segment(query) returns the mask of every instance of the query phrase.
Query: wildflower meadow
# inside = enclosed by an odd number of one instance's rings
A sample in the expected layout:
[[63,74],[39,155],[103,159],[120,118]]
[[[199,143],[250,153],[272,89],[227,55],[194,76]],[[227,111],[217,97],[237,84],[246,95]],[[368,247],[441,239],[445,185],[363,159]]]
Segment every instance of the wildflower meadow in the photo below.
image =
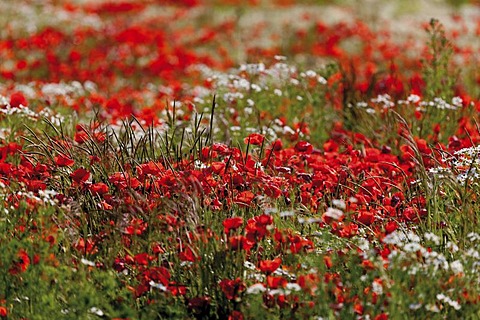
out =
[[366,319],[480,319],[480,123],[480,5],[479,1],[381,0],[1,0],[0,13],[0,319]]

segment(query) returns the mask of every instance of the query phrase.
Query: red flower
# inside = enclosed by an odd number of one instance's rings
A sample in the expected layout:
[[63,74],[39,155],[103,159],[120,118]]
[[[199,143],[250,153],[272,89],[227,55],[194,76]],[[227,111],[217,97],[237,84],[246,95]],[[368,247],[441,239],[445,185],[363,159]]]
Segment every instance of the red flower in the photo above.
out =
[[100,182],[98,183],[92,184],[90,187],[90,191],[95,195],[103,195],[107,193],[108,193],[109,189],[107,185],[104,183]]
[[331,269],[333,267],[333,263],[331,257],[329,256],[324,256],[323,258],[325,266],[329,269]]
[[268,276],[267,277],[267,284],[269,288],[273,289],[282,288],[286,287],[286,286],[288,283],[286,279],[282,277]]
[[183,296],[186,295],[187,291],[187,287],[183,285],[179,285],[172,281],[168,287],[169,292],[174,296],[178,296],[179,295]]
[[265,214],[263,214],[254,218],[257,223],[263,226],[269,225],[273,223],[273,218],[271,215]]
[[259,267],[260,271],[265,273],[269,274],[273,272],[278,269],[282,262],[281,258],[276,258],[273,260],[266,260],[260,261]]
[[10,106],[14,108],[18,108],[20,105],[27,106],[28,106],[28,102],[22,92],[14,92],[10,97]]
[[408,207],[404,210],[403,214],[407,222],[408,221],[413,221],[417,220],[419,216],[418,211],[414,208],[412,207]]
[[129,235],[141,235],[146,229],[148,225],[149,224],[145,222],[141,219],[133,218],[131,222],[130,221],[130,225],[125,228],[125,233]]
[[40,180],[30,180],[26,182],[27,184],[27,190],[35,192],[41,190],[45,190],[47,186],[45,185],[47,184]]
[[61,167],[67,167],[74,166],[72,165],[76,162],[67,156],[62,154],[59,155],[55,157],[54,158],[56,165],[60,166]]
[[100,208],[104,210],[109,210],[113,209],[113,206],[108,203],[104,200],[100,201],[102,202],[99,202],[97,206]]
[[110,182],[120,189],[125,189],[128,187],[135,189],[141,186],[141,185],[140,181],[136,178],[132,177],[127,173],[117,172],[112,174],[109,178],[109,182]]
[[144,164],[137,165],[137,174],[141,177],[145,176],[146,175],[153,175],[158,176],[164,169],[163,165],[161,163],[157,163],[152,161],[149,162]]
[[257,133],[253,133],[244,139],[244,141],[246,144],[255,145],[261,145],[263,142],[265,138],[263,135]]
[[248,251],[254,246],[255,242],[248,240],[245,236],[239,235],[235,236],[232,236],[228,239],[230,247],[233,250],[238,250],[242,249],[246,251]]
[[309,273],[311,274],[304,275],[300,275],[297,282],[300,287],[307,292],[314,293],[317,288],[318,284],[320,283],[319,276],[315,273]]
[[84,142],[88,141],[89,137],[87,132],[82,130],[83,131],[80,131],[76,132],[74,138],[75,142],[80,143],[78,144],[86,143]]
[[8,311],[6,307],[2,306],[0,306],[0,317],[7,317],[8,313]]
[[240,278],[234,279],[236,280],[225,279],[220,282],[219,285],[228,300],[233,300],[238,298],[239,293],[240,293],[246,289],[246,287],[242,280]]
[[83,168],[79,168],[70,174],[71,179],[77,183],[79,183],[84,182],[88,180],[90,176],[90,172]]
[[149,255],[146,253],[142,253],[135,255],[134,259],[137,264],[140,265],[148,265],[148,262],[151,260]]
[[22,249],[17,253],[18,260],[14,262],[14,265],[10,268],[9,272],[12,274],[16,274],[24,272],[27,270],[30,264],[30,258],[27,252],[23,249]]
[[281,140],[279,139],[278,139],[274,141],[271,146],[274,151],[279,151],[283,148],[283,144]]
[[273,185],[266,185],[264,191],[266,195],[272,198],[279,198],[282,194],[281,190],[277,187]]
[[234,230],[242,226],[243,222],[243,218],[239,217],[235,217],[231,218],[228,218],[223,221],[224,231],[227,234],[229,234],[230,230]]
[[195,262],[195,260],[197,260],[196,254],[194,252],[190,247],[186,247],[183,251],[179,253],[179,257],[181,261]]
[[295,151],[309,154],[312,153],[313,149],[313,147],[309,142],[303,141],[299,141],[295,146]]
[[389,316],[388,318],[388,314],[384,313],[378,315],[373,319],[376,320],[388,320]]
[[251,202],[254,198],[255,196],[252,192],[247,190],[247,191],[240,192],[235,198],[234,202],[240,205],[245,206],[249,206]]
[[362,211],[358,214],[357,221],[367,226],[371,224],[375,221],[375,215],[373,212],[367,211]]
[[386,224],[385,229],[386,234],[389,234],[396,230],[398,228],[398,224],[394,221],[391,221]]
[[244,317],[242,313],[243,312],[237,311],[236,310],[234,311],[229,315],[228,320],[244,320]]

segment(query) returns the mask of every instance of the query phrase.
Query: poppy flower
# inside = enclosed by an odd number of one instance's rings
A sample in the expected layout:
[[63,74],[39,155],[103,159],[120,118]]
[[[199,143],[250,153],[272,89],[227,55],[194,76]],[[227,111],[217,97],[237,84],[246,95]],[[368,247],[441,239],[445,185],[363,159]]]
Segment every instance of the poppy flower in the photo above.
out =
[[264,260],[260,261],[259,267],[260,271],[265,273],[269,274],[273,272],[279,268],[282,262],[281,258],[276,258],[272,260]]
[[[148,277],[148,279],[152,280],[157,283],[160,283],[165,286],[169,285],[169,281],[171,277],[170,273],[167,268],[159,266],[155,267],[153,267],[146,271],[146,277]],[[150,256],[148,260],[152,260],[155,258]]]
[[99,182],[100,183],[91,184],[89,188],[93,195],[103,195],[107,193],[108,193],[109,189],[107,185],[105,183]]
[[269,225],[273,223],[273,218],[271,215],[267,214],[262,214],[262,215],[255,217],[254,220],[260,225],[264,226]]
[[359,222],[367,226],[371,224],[375,221],[375,215],[373,212],[369,211],[362,211],[358,214],[357,218],[358,222]]
[[242,312],[235,310],[229,315],[228,320],[244,320],[244,317]]
[[27,190],[29,191],[33,191],[33,192],[41,190],[45,190],[47,187],[46,183],[42,182],[44,181],[36,180],[29,180],[26,182],[27,186]]
[[146,175],[159,175],[164,168],[162,164],[151,161],[150,162],[142,164],[136,167],[138,175],[142,177]]
[[382,313],[378,315],[373,319],[376,320],[388,320],[389,317],[388,314],[384,313]]
[[240,278],[238,278],[234,280],[226,279],[220,281],[219,285],[228,300],[233,300],[237,298],[238,298],[239,293],[245,290],[246,288],[245,284],[243,282]]
[[240,217],[234,217],[232,218],[228,218],[223,221],[224,230],[225,234],[229,234],[230,231],[239,228],[243,223],[243,219]]
[[308,154],[312,153],[313,149],[313,146],[308,142],[304,141],[300,141],[294,146],[295,151],[304,153]]
[[71,179],[77,183],[79,183],[84,182],[88,180],[90,176],[90,172],[83,168],[79,168],[70,174]]
[[134,261],[139,265],[148,265],[149,261],[151,260],[149,255],[146,253],[140,253],[134,256]]
[[398,226],[397,222],[393,221],[391,221],[386,224],[385,229],[386,234],[389,234],[395,231],[398,227]]
[[263,142],[265,138],[263,135],[257,133],[253,133],[244,139],[244,141],[246,144],[255,145],[261,145]]
[[248,252],[255,244],[255,242],[248,239],[245,236],[241,235],[235,235],[237,236],[232,236],[228,238],[229,245],[232,250],[244,250]]
[[17,108],[21,105],[26,106],[24,107],[28,106],[28,102],[22,92],[17,91],[17,92],[12,93],[10,97],[10,106],[14,108]]
[[278,139],[274,141],[271,146],[274,151],[279,151],[283,148],[283,144],[281,140],[279,139]]
[[190,247],[186,247],[183,251],[179,253],[179,257],[181,261],[195,262],[198,258],[197,258],[195,253]]
[[74,138],[75,142],[79,143],[80,144],[84,143],[89,140],[89,136],[87,132],[83,130],[75,133]]
[[24,272],[28,269],[29,266],[31,261],[29,256],[27,252],[23,249],[22,249],[18,252],[17,257],[18,259],[15,261],[13,266],[9,269],[10,274],[18,274]]
[[234,202],[242,206],[249,206],[255,196],[252,192],[247,190],[247,191],[240,192],[235,198]]
[[148,223],[143,221],[142,219],[134,218],[133,218],[128,226],[126,227],[124,232],[129,235],[140,235],[147,229],[148,225]]
[[329,256],[324,256],[323,258],[325,266],[329,269],[331,269],[333,267],[333,263],[331,257]]
[[60,167],[69,167],[74,165],[75,161],[66,155],[60,154],[59,155],[54,157],[55,164]]
[[273,185],[266,185],[264,190],[266,195],[272,198],[279,198],[282,194],[281,190],[277,187]]
[[272,289],[283,288],[287,286],[288,282],[285,278],[281,277],[271,276],[267,276],[267,283],[268,287]]

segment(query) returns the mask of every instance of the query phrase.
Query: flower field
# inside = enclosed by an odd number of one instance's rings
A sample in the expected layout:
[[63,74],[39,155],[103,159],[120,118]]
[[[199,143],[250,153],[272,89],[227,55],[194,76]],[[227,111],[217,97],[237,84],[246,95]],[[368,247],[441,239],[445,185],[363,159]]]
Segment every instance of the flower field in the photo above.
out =
[[87,0],[11,1],[0,1],[0,201],[0,319],[422,319],[480,319],[480,204],[480,118],[480,5],[474,1],[428,1],[158,0]]

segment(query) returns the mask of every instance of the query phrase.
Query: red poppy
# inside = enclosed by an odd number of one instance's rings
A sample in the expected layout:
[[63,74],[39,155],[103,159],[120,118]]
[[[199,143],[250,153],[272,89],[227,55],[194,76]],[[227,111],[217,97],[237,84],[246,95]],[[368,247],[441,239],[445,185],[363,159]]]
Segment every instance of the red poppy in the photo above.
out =
[[235,310],[229,315],[228,320],[244,320],[244,317],[242,312]]
[[143,221],[142,219],[134,218],[133,218],[130,223],[125,229],[125,233],[129,235],[140,235],[145,231],[148,226],[148,223]]
[[403,214],[405,218],[406,221],[415,221],[418,219],[419,215],[418,210],[412,207],[408,207],[404,210]]
[[277,187],[273,185],[266,185],[264,191],[266,195],[272,198],[279,198],[282,194],[281,190]]
[[35,192],[41,190],[45,190],[47,187],[46,183],[42,182],[44,181],[36,180],[30,180],[26,182],[27,184],[27,190]]
[[307,292],[314,293],[317,288],[318,284],[320,283],[319,276],[315,273],[309,273],[311,274],[304,275],[300,275],[297,282],[300,287]]
[[102,201],[98,203],[98,207],[104,210],[109,210],[113,209],[113,206],[108,203],[104,200],[102,200]]
[[255,196],[252,192],[247,190],[247,191],[240,192],[235,198],[234,202],[242,206],[249,206]]
[[380,314],[376,316],[375,316],[374,320],[388,320],[389,317],[388,314],[384,313],[382,313]]
[[309,142],[303,141],[299,141],[295,146],[295,151],[304,153],[308,154],[312,153],[313,149],[313,147]]
[[2,306],[0,306],[0,317],[7,317],[8,315],[8,311],[6,307]]
[[367,226],[371,224],[375,221],[375,215],[373,212],[369,211],[362,211],[358,214],[357,218],[358,222],[359,222]]
[[76,162],[68,156],[67,155],[59,154],[58,156],[54,157],[54,160],[57,166],[58,165],[60,167],[67,167],[74,166],[72,165]]
[[76,142],[80,144],[84,143],[89,140],[89,137],[86,131],[82,130],[81,131],[77,131],[74,136],[75,143]]
[[141,185],[140,181],[136,178],[132,177],[127,173],[123,172],[117,172],[112,174],[109,178],[109,182],[110,182],[120,189],[125,189],[128,187],[135,189],[141,186]]
[[241,235],[237,235],[229,237],[228,241],[231,249],[234,250],[240,250],[242,249],[248,252],[255,244],[255,242],[248,239],[245,236]]
[[233,300],[238,298],[239,293],[240,293],[246,289],[246,287],[242,280],[238,278],[234,280],[226,279],[220,281],[219,285],[228,300]]
[[262,214],[262,215],[255,217],[254,219],[258,224],[262,226],[266,226],[272,224],[273,222],[273,217],[270,215],[266,214]]
[[148,264],[151,259],[151,257],[146,253],[141,253],[136,255],[135,254],[134,261],[139,265],[148,265]]
[[331,257],[329,256],[324,256],[323,261],[324,259],[325,266],[329,269],[331,269],[333,267],[333,263]]
[[279,151],[283,148],[283,144],[281,140],[279,139],[278,139],[274,141],[271,146],[274,151]]
[[260,271],[265,273],[269,274],[273,272],[278,269],[282,262],[281,258],[276,258],[272,260],[266,260],[260,261],[259,267]]
[[90,176],[90,172],[83,168],[79,168],[70,174],[71,179],[77,183],[79,183],[84,182],[88,180]]
[[23,249],[22,249],[18,252],[17,257],[18,259],[15,261],[13,266],[9,269],[10,274],[16,274],[24,272],[27,270],[30,264],[30,258],[27,252]]
[[170,282],[169,286],[168,287],[169,292],[174,296],[179,296],[179,295],[183,296],[186,295],[187,291],[187,287],[183,285],[179,285],[174,282]]
[[89,188],[93,195],[103,195],[109,192],[109,188],[108,187],[105,183],[99,182],[99,183],[92,184]]
[[239,217],[231,217],[233,218],[228,218],[223,221],[224,230],[225,234],[229,234],[230,231],[239,228],[243,223],[243,218]]
[[268,287],[272,289],[283,288],[288,284],[288,282],[285,278],[281,277],[271,276],[267,276],[267,283]]
[[198,259],[195,253],[190,247],[186,247],[183,251],[179,253],[179,257],[181,261],[195,262]]
[[10,106],[14,108],[17,108],[21,105],[26,106],[24,107],[28,106],[28,102],[22,92],[17,91],[17,92],[12,93],[10,97]]
[[398,228],[398,226],[397,222],[393,221],[391,221],[387,223],[385,227],[385,232],[388,234],[392,233],[394,231]]
[[137,173],[141,178],[145,175],[159,175],[164,168],[162,164],[151,161],[150,162],[137,166]]
[[[165,267],[157,266],[158,267],[153,267],[146,271],[145,273],[149,280],[152,280],[157,283],[160,283],[165,286],[169,285],[169,281],[171,277],[169,270]],[[150,255],[149,260],[153,260],[153,256],[152,258]]]
[[265,138],[263,135],[257,133],[253,133],[244,139],[244,141],[246,144],[255,145],[262,145],[263,142]]

